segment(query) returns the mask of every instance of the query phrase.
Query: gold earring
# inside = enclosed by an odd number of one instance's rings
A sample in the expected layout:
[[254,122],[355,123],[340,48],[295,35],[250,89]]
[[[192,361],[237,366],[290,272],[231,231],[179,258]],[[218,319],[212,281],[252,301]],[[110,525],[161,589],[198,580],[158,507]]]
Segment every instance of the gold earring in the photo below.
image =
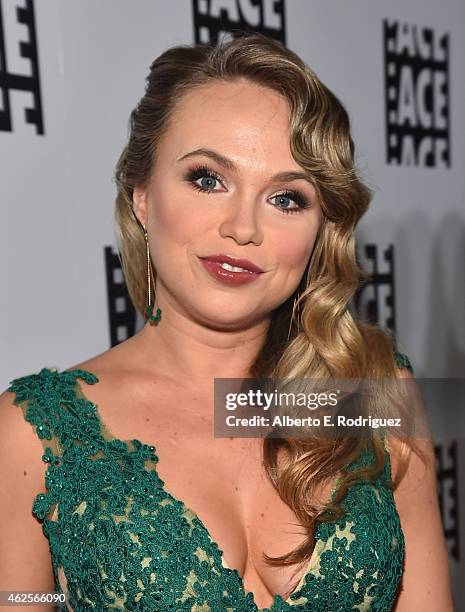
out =
[[148,319],[153,326],[157,325],[161,319],[161,309],[157,308],[156,314],[153,316],[153,307],[151,303],[151,280],[150,257],[150,252],[149,247],[148,236],[145,226],[144,229],[144,237],[146,242],[147,262],[147,271],[148,293],[148,304],[146,310],[146,315]]
[[[289,327],[288,331],[287,340],[289,341],[290,334],[291,332],[292,324],[294,320],[295,312],[298,299],[297,296],[294,299],[293,305],[292,312],[290,319]],[[297,333],[301,332],[300,331],[300,315],[298,312],[297,317]],[[299,300],[300,298],[300,293],[299,295]]]

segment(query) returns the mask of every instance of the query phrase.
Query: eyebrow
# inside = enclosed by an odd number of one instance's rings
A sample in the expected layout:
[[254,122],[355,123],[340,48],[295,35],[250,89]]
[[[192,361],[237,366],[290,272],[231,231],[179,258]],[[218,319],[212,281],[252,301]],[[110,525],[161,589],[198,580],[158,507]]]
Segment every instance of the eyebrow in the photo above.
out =
[[[211,149],[201,147],[194,150],[183,155],[176,160],[179,162],[192,157],[200,155],[208,157],[216,162],[223,167],[230,171],[238,173],[239,171],[237,166],[232,160]],[[300,171],[284,171],[275,174],[269,177],[271,181],[282,182],[288,182],[296,180],[306,180],[313,188],[315,185],[313,179],[308,173]]]

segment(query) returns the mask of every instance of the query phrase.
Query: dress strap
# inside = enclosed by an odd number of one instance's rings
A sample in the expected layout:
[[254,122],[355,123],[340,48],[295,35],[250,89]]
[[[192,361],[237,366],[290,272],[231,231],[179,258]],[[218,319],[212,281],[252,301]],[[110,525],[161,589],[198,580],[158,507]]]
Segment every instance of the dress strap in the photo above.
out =
[[402,368],[407,369],[413,374],[414,374],[414,370],[409,358],[407,355],[396,350],[395,352],[394,350],[394,358],[397,366],[402,369]]
[[21,406],[26,421],[31,424],[45,449],[49,447],[54,450],[54,454],[61,455],[65,447],[73,446],[77,441],[86,442],[88,438],[93,438],[99,434],[99,426],[95,411],[88,411],[95,406],[82,399],[77,394],[77,379],[81,378],[90,385],[98,381],[97,377],[91,373],[79,369],[60,372],[56,369],[42,368],[39,373],[22,376],[11,381],[7,391],[15,393],[14,404]]
[[60,372],[56,369],[42,368],[39,373],[22,376],[11,381],[7,391],[15,393],[13,404],[21,407],[25,420],[30,423],[45,449],[41,460],[50,466],[46,473],[46,493],[40,493],[33,502],[33,513],[39,520],[55,515],[56,503],[60,497],[60,484],[56,476],[63,463],[73,465],[84,449],[87,454],[95,453],[100,441],[100,427],[95,405],[79,396],[77,379],[81,378],[90,385],[98,381],[97,377],[91,373],[78,369]]

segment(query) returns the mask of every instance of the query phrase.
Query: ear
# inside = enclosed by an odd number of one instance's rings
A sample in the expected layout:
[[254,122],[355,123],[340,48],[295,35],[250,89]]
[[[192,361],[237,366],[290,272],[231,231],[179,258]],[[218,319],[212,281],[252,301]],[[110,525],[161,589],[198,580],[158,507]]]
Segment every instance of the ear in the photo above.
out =
[[133,190],[133,209],[136,216],[141,224],[145,227],[147,226],[147,194],[145,188],[141,186],[136,186]]

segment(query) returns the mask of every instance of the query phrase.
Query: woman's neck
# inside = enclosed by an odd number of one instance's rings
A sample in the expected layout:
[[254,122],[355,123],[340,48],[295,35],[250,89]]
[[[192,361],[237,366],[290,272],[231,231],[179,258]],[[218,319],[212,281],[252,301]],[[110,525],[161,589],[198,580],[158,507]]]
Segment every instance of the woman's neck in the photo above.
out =
[[157,374],[196,384],[211,384],[212,378],[241,378],[250,376],[250,368],[265,341],[269,324],[269,319],[250,328],[234,331],[224,331],[208,328],[179,316],[162,316],[162,321],[156,326],[151,326],[148,322],[129,342],[134,352],[134,357],[137,362],[144,365],[144,369],[153,370]]

